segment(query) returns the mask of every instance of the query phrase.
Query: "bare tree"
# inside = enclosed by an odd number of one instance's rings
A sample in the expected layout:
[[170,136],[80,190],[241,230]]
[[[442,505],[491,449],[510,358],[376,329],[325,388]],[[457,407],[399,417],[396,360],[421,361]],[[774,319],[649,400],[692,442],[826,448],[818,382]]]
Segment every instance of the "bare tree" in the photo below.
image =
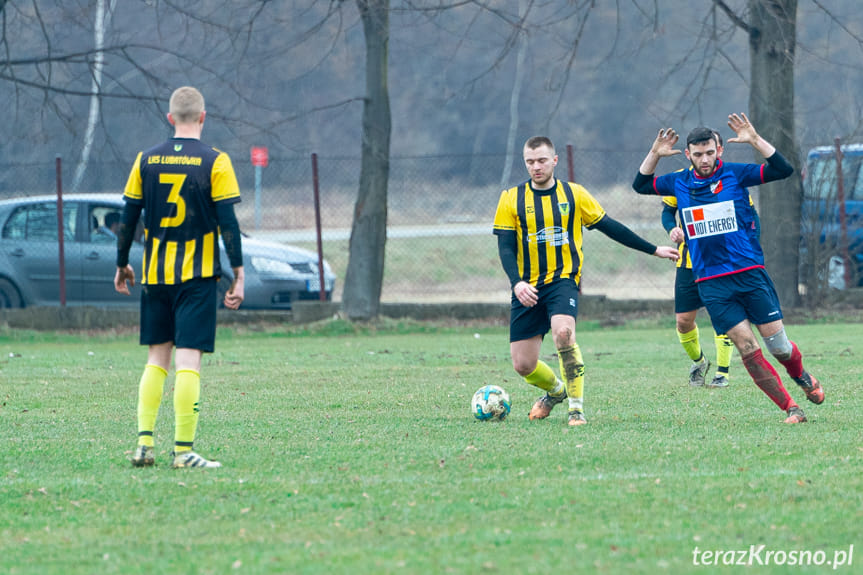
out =
[[350,320],[370,320],[378,316],[383,278],[387,217],[387,196],[389,172],[391,126],[388,79],[389,0],[357,0],[364,28],[366,47],[366,97],[363,108],[361,173],[349,247],[350,253],[343,296],[343,309]]
[[749,0],[750,19],[749,26],[750,52],[750,111],[754,124],[765,138],[777,147],[795,168],[795,175],[789,180],[760,186],[760,198],[762,229],[762,242],[766,263],[771,271],[780,300],[791,307],[799,304],[798,286],[799,250],[802,192],[800,157],[795,136],[794,89],[794,72],[796,41],[797,0]]
[[[734,3],[723,0],[713,0],[713,7],[689,33],[696,43],[667,69],[661,85],[675,85],[679,95],[668,107],[665,113],[692,113],[700,118],[706,95],[716,84],[730,95],[736,85],[748,87],[748,113],[761,134],[775,145],[796,169],[791,179],[759,186],[758,193],[765,258],[782,302],[788,307],[799,306],[798,274],[801,267],[799,247],[800,243],[803,191],[799,121],[800,115],[796,108],[795,75],[802,73],[798,68],[798,53],[811,56],[820,69],[842,68],[859,72],[860,67],[853,63],[859,59],[844,53],[863,46],[863,40],[843,18],[830,10],[840,7],[812,0],[805,19],[798,22],[798,0],[748,0]],[[742,31],[746,36],[749,59],[749,71],[731,53],[736,31]],[[825,44],[819,48],[801,41],[810,26],[821,31],[817,41]],[[688,81],[682,85],[675,81],[675,76],[688,76]],[[846,104],[840,107],[845,112],[853,113],[855,106]],[[804,115],[814,117],[811,101]],[[819,111],[822,117],[829,114],[830,105]],[[820,133],[820,144],[833,140]],[[721,85],[712,80],[711,76],[723,77]],[[840,37],[849,40],[851,47],[838,41]],[[838,30],[838,34],[824,34],[825,30]],[[802,74],[812,76],[813,70],[804,70]],[[668,17],[659,18],[657,10],[657,21],[664,22]]]
[[794,88],[797,12],[797,0],[748,0],[748,20],[736,13],[722,0],[714,0],[715,4],[726,14],[733,23],[747,33],[749,41],[750,63],[749,86],[749,114],[759,133],[776,146],[795,168],[795,175],[790,179],[760,186],[761,243],[764,250],[766,263],[775,282],[780,300],[787,306],[799,305],[798,282],[800,229],[802,196],[800,156],[795,135]]
[[90,108],[88,116],[87,127],[83,138],[81,156],[75,171],[71,188],[73,192],[78,190],[89,162],[95,136],[95,132],[99,118],[101,82],[104,65],[104,55],[102,51],[104,44],[105,29],[110,25],[110,18],[117,0],[110,0],[110,5],[106,7],[105,0],[98,0],[94,24],[94,45],[96,52],[93,65],[92,94],[90,98]]
[[[9,0],[0,4],[3,33],[0,39],[0,81],[6,89],[0,92],[12,108],[12,118],[26,124],[28,135],[52,140],[61,152],[64,144],[57,141],[58,131],[49,125],[59,118],[70,140],[67,149],[80,150],[80,159],[75,179],[76,186],[81,181],[100,130],[101,143],[113,141],[105,126],[105,102],[116,102],[122,110],[144,109],[152,105],[157,118],[162,116],[159,109],[185,69],[192,68],[224,86],[230,86],[229,75],[208,65],[214,51],[207,48],[221,44],[219,35],[225,32],[205,23],[191,24],[186,15],[165,5],[141,4],[136,11],[117,11],[114,0],[99,0],[93,7],[69,4],[61,5],[40,1],[18,2]],[[151,27],[169,35],[171,31],[196,25],[205,32],[197,33],[200,52],[192,53],[179,45],[185,36],[177,34],[174,42],[166,42],[158,37],[141,43],[134,34]],[[128,21],[136,17],[138,28],[111,33],[111,21],[118,13]],[[36,103],[36,122],[32,117]]]
[[[523,31],[517,35],[518,46],[516,55],[515,76],[510,94],[509,119],[509,128],[506,143],[506,152],[504,169],[501,176],[500,187],[505,188],[509,186],[512,161],[517,149],[516,138],[520,116],[519,109],[521,89],[525,81],[524,69],[529,39],[527,33]],[[523,22],[527,14],[528,7],[526,0],[519,0],[519,22]]]
[[[354,146],[359,133],[362,154],[343,303],[349,318],[373,318],[378,314],[384,269],[391,135],[388,71],[391,27],[411,40],[404,28],[407,19],[432,24],[448,40],[433,44],[434,52],[447,52],[454,74],[443,82],[421,52],[409,55],[417,76],[400,83],[399,90],[416,78],[408,105],[400,90],[393,106],[417,106],[420,97],[459,98],[462,109],[447,108],[447,121],[394,139],[433,140],[443,133],[447,146],[473,140],[476,152],[486,149],[487,140],[509,143],[513,155],[518,131],[528,125],[573,136],[602,134],[608,143],[620,135],[596,128],[609,117],[624,118],[627,108],[597,114],[595,81],[615,66],[613,51],[634,37],[648,43],[655,37],[684,36],[680,30],[667,34],[658,13],[666,1],[605,3],[594,0],[367,0],[305,0],[282,4],[261,0],[164,0],[136,3],[133,9],[119,2],[102,40],[93,27],[95,8],[115,2],[59,3],[43,0],[0,0],[3,28],[0,32],[0,99],[19,114],[22,127],[59,118],[69,133],[67,149],[86,158],[93,143],[93,157],[104,157],[97,145],[115,149],[128,145],[129,124],[116,131],[104,127],[121,113],[156,117],[151,134],[167,128],[161,116],[168,93],[180,82],[202,83],[219,98],[208,99],[211,135],[221,129],[236,137],[235,145],[244,145],[250,136],[267,139],[281,151],[302,152],[325,141]],[[758,128],[794,163],[799,156],[793,146],[793,75],[797,0],[748,0],[748,12],[738,8],[746,3],[715,0],[696,35],[710,40],[715,59],[724,61],[738,79],[735,100],[742,101],[747,77],[751,85],[750,113]],[[780,290],[796,285],[782,274],[796,272],[794,235],[799,209],[786,186],[761,193],[767,258]],[[699,114],[716,70],[707,51],[681,50],[676,41],[665,47],[668,54],[685,54],[698,73],[681,72],[692,82],[655,98],[668,108],[655,115]],[[346,105],[363,100],[362,130],[296,128],[305,117],[329,112],[354,113]],[[621,75],[620,91],[638,93],[639,105],[658,90],[643,83],[648,74],[633,70]],[[748,33],[752,65],[749,74],[727,50],[735,29]],[[354,48],[356,23],[362,23],[366,52]],[[303,87],[286,97],[284,86],[291,81]],[[57,139],[46,130],[37,137],[54,146]],[[500,121],[509,102],[509,123]],[[818,10],[827,12],[820,0],[811,0]],[[332,75],[318,83],[315,73]],[[616,98],[599,96],[606,105]],[[636,116],[648,116],[640,105]],[[115,156],[128,160],[128,150]],[[28,34],[18,32],[25,22]]]
[[[286,114],[281,110],[268,110],[259,95],[245,90],[239,71],[245,68],[243,59],[259,48],[255,43],[256,25],[272,26],[272,20],[280,17],[293,26],[287,49],[300,47],[307,42],[325,43],[327,35],[340,36],[344,2],[331,2],[326,6],[312,2],[298,10],[308,10],[307,27],[296,26],[291,18],[281,15],[290,9],[250,0],[242,6],[227,2],[228,14],[211,2],[178,3],[170,1],[140,5],[136,17],[154,26],[158,42],[152,46],[107,36],[109,18],[117,17],[112,0],[99,0],[94,14],[83,8],[74,13],[74,20],[82,30],[92,30],[93,45],[87,46],[80,40],[73,51],[69,44],[51,34],[49,23],[55,14],[45,14],[38,0],[32,0],[30,4],[0,3],[4,24],[13,5],[16,22],[25,22],[38,32],[31,36],[33,58],[18,59],[10,57],[0,58],[0,80],[22,92],[21,101],[30,101],[25,91],[40,93],[48,108],[54,107],[65,121],[70,133],[81,133],[72,149],[81,150],[73,186],[81,184],[100,128],[104,131],[102,141],[111,141],[110,131],[103,124],[104,101],[118,99],[157,103],[152,110],[160,112],[171,89],[181,82],[196,82],[204,79],[221,88],[220,99],[237,102],[230,115],[211,107],[209,117],[219,119],[218,128],[232,127],[269,135],[273,140],[286,142],[284,125],[315,110]],[[351,319],[370,319],[378,315],[386,242],[387,188],[389,169],[390,111],[387,79],[390,5],[388,0],[356,0],[366,39],[366,87],[362,123],[362,159],[344,295],[344,308]],[[333,108],[355,100],[349,97],[334,103],[320,102],[320,109]],[[199,51],[189,50],[183,42],[197,40]],[[76,114],[84,101],[89,101],[89,113]],[[11,47],[10,38],[4,34],[0,47]],[[267,119],[255,120],[242,117],[244,112]],[[79,117],[88,118],[83,129],[76,123]],[[191,69],[198,80],[184,79]],[[242,13],[243,18],[231,18],[232,13]],[[312,60],[306,65],[312,69],[318,64]],[[158,70],[147,63],[159,61]],[[335,28],[326,24],[336,20]],[[80,79],[88,78],[89,87]]]

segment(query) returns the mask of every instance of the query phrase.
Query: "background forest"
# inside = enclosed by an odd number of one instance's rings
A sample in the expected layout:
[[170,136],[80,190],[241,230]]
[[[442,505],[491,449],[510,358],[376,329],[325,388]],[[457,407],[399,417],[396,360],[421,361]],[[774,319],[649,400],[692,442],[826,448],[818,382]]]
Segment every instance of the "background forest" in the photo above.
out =
[[[629,217],[634,201],[625,193],[643,155],[659,127],[671,126],[683,133],[702,123],[732,136],[725,124],[728,113],[746,111],[759,119],[770,115],[773,100],[781,117],[759,127],[799,168],[810,146],[859,140],[863,132],[860,94],[863,90],[863,15],[856,0],[701,0],[683,3],[670,0],[305,0],[89,1],[0,0],[0,103],[8,112],[0,127],[0,197],[54,191],[54,157],[63,157],[64,190],[119,193],[136,153],[172,134],[164,115],[171,90],[186,83],[200,87],[207,99],[208,120],[203,139],[231,154],[245,195],[255,180],[249,157],[250,146],[267,146],[271,162],[264,175],[267,227],[280,230],[311,226],[309,155],[320,156],[324,226],[353,228],[367,252],[353,252],[355,246],[339,246],[348,260],[362,260],[373,273],[369,277],[345,279],[373,301],[379,296],[385,238],[380,224],[411,222],[432,225],[455,222],[489,225],[499,189],[525,179],[520,153],[523,140],[541,132],[553,138],[565,163],[564,146],[572,146],[575,178],[599,196],[608,210],[628,223],[648,218],[653,229],[655,205]],[[796,181],[762,194],[768,263],[774,262],[784,302],[796,299],[797,258],[771,249],[797,241],[800,213]],[[371,139],[363,105],[379,101],[369,81],[369,33],[380,49],[378,85],[386,95],[391,129],[377,185],[360,179]],[[793,82],[782,84],[752,73],[751,68],[772,77],[771,62],[793,62]],[[755,25],[772,19],[792,25],[773,33],[770,45]],[[357,200],[379,209],[358,233]],[[752,161],[749,147],[728,146],[727,159]],[[762,39],[759,68],[750,59]],[[659,170],[668,171],[684,165],[668,160]],[[244,229],[254,216],[245,213]]]
[[[171,133],[163,114],[172,88],[193,83],[205,93],[210,121],[205,136],[241,162],[247,162],[250,146],[267,146],[273,159],[318,153],[327,156],[359,156],[361,133],[360,115],[365,91],[363,33],[355,3],[305,0],[265,2],[211,0],[177,3],[156,0],[127,2],[22,0],[1,2],[0,102],[8,114],[0,126],[0,162],[50,165],[58,153],[68,162],[121,162],[124,171],[139,150]],[[670,0],[609,2],[500,0],[495,2],[423,2],[394,0],[390,6],[389,73],[393,156],[506,154],[510,139],[518,143],[538,132],[583,149],[643,151],[659,126],[671,125],[683,132],[700,123],[724,129],[727,113],[748,109],[748,37],[709,0],[681,3]],[[797,134],[802,148],[860,135],[861,119],[863,17],[855,0],[799,1],[795,99]],[[22,177],[5,168],[1,175],[3,192],[14,192]],[[111,181],[87,186],[115,190],[124,181],[112,174]],[[726,2],[745,15],[746,1]],[[529,19],[519,24],[519,14],[529,10]],[[627,178],[636,166],[621,166]]]

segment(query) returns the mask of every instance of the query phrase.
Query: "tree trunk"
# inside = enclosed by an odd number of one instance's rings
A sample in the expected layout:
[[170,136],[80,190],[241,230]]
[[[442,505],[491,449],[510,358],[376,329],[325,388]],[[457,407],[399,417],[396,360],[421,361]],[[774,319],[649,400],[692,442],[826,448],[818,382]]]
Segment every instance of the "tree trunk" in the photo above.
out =
[[106,10],[105,0],[98,0],[94,22],[94,47],[97,51],[95,55],[92,73],[90,104],[88,119],[81,152],[81,158],[76,167],[70,191],[74,192],[78,191],[88,166],[95,136],[95,132],[101,115],[100,111],[102,94],[102,77],[104,65],[104,38],[115,8],[116,0],[111,0]]
[[802,188],[800,157],[795,138],[794,109],[794,74],[796,35],[797,0],[749,0],[751,80],[749,107],[751,120],[757,131],[780,151],[795,168],[795,173],[788,179],[759,186],[759,205],[761,221],[761,244],[764,250],[767,268],[773,280],[782,305],[794,307],[799,304],[798,281]]
[[342,306],[349,320],[369,320],[378,317],[383,278],[386,237],[390,139],[391,135],[391,119],[387,79],[389,26],[389,0],[357,0],[364,28],[366,47],[366,96],[363,109],[362,133],[361,169],[358,193],[353,219]]
[[[528,36],[526,32],[518,31],[517,43],[515,75],[510,96],[510,112],[505,161],[499,187],[506,190],[510,185],[511,171],[515,159],[517,147],[516,139],[518,131],[520,114],[519,115],[520,91],[524,74],[524,62],[526,57],[528,45]],[[519,0],[519,22],[524,18],[527,7],[525,0]]]

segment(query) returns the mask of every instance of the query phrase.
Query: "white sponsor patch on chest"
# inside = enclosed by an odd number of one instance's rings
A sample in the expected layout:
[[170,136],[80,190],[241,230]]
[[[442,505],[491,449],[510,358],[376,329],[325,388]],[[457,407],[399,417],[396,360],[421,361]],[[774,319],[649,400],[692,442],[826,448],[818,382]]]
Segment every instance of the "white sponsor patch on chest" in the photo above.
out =
[[682,211],[683,222],[689,238],[693,239],[734,232],[738,230],[734,202],[730,200],[717,203],[685,208]]
[[555,226],[553,227],[545,228],[529,236],[529,241],[536,244],[546,243],[555,246],[561,246],[569,244],[569,236],[567,230],[562,227]]

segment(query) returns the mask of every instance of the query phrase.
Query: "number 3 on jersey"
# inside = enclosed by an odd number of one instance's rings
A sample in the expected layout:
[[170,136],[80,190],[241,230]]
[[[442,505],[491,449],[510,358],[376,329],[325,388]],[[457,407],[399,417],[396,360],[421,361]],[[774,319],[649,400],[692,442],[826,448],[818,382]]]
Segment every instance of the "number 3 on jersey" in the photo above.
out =
[[167,228],[180,226],[185,218],[185,202],[180,193],[184,182],[186,178],[185,174],[160,173],[158,181],[162,184],[170,184],[172,187],[166,202],[176,204],[176,215],[172,217],[163,217],[160,223],[160,227]]

